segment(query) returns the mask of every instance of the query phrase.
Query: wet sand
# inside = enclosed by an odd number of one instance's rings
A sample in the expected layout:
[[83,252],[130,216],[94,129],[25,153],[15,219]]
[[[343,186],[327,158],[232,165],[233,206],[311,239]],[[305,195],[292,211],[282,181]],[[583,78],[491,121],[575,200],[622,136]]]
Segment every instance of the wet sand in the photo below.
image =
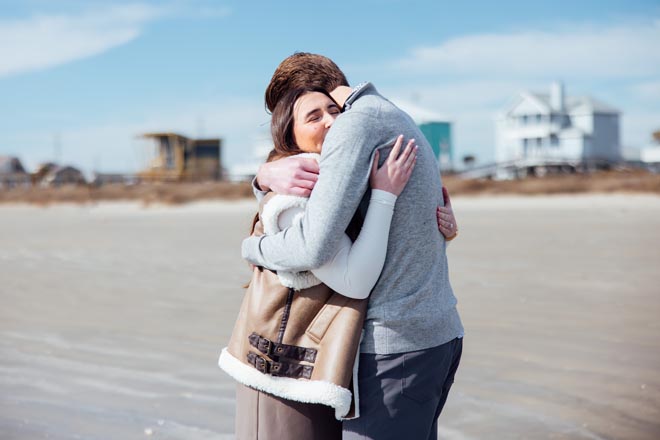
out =
[[[0,439],[233,439],[234,383],[215,366],[219,350],[228,339],[249,272],[238,251],[255,206],[252,202],[211,202],[174,208],[156,207],[145,209],[135,203],[105,203],[94,206],[61,205],[45,208],[16,205],[0,206]],[[464,358],[440,424],[441,438],[456,440],[479,439],[660,439],[660,196],[590,196],[458,198],[454,201],[462,234],[449,248],[451,277],[466,329]]]

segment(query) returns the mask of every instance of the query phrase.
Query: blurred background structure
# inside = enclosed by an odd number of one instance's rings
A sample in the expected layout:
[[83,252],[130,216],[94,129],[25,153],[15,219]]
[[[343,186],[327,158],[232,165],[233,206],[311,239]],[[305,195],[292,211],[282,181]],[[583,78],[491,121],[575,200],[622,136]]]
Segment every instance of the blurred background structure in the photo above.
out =
[[528,91],[520,91],[504,109],[496,120],[495,161],[492,165],[470,170],[463,177],[486,177],[503,179],[531,175],[543,175],[548,172],[563,173],[571,173],[586,169],[609,169],[617,165],[623,164],[620,136],[620,111],[589,96],[581,97],[566,96],[562,82],[553,82],[550,88],[550,93],[540,93]]
[[[88,182],[136,181],[139,173],[152,179],[158,166],[139,136],[143,133],[177,133],[190,139],[222,139],[219,179],[244,180],[253,174],[269,139],[269,115],[264,111],[263,92],[278,62],[297,50],[322,53],[336,61],[353,84],[371,80],[382,94],[413,115],[431,140],[443,171],[458,171],[527,159],[606,160],[653,169],[658,162],[650,135],[660,129],[660,57],[656,48],[660,35],[658,3],[652,0],[589,0],[565,7],[560,4],[519,2],[463,4],[441,4],[426,0],[413,7],[402,1],[352,3],[340,1],[322,14],[300,1],[289,2],[287,9],[273,2],[257,2],[252,9],[235,0],[131,1],[127,0],[51,2],[34,0],[4,2],[0,17],[0,38],[7,43],[0,48],[0,155],[20,158],[25,171],[33,172],[45,161],[80,169]],[[348,11],[372,18],[344,33],[342,16]],[[336,29],[325,42],[304,37],[324,28]],[[403,31],[402,23],[414,23],[415,31]],[[503,178],[517,173],[506,171],[492,174]]]
[[175,133],[148,133],[142,135],[142,138],[153,140],[155,144],[154,153],[149,167],[138,174],[141,179],[147,181],[197,181],[220,180],[222,176],[221,155],[221,139],[191,139]]
[[18,186],[31,184],[29,175],[24,168],[19,158],[11,156],[0,156],[0,188],[12,188]]

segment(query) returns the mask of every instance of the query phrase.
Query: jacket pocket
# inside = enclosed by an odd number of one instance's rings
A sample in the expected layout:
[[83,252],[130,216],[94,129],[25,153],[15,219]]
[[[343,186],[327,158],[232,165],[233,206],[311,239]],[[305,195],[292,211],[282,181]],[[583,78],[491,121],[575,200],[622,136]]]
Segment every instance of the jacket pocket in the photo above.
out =
[[349,300],[349,298],[338,293],[333,293],[328,300],[315,317],[306,330],[306,334],[316,343],[320,343],[331,324],[339,312],[346,304]]

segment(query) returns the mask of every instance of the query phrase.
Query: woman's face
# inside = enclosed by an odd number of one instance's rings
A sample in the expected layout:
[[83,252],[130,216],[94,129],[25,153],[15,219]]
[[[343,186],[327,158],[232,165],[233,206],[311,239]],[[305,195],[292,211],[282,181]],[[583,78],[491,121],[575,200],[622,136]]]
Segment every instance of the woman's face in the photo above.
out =
[[328,130],[332,125],[335,119],[340,114],[340,109],[334,101],[322,93],[318,92],[310,92],[297,99],[294,105],[293,118],[294,116],[293,133],[294,139],[297,145],[302,151],[309,152],[320,153],[322,145]]

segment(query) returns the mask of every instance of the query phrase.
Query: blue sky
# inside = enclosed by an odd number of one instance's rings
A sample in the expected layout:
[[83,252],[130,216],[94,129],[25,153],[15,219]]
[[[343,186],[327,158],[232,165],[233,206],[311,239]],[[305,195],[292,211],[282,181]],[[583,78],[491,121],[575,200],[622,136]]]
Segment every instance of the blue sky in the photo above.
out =
[[423,108],[453,121],[456,157],[474,153],[482,164],[493,159],[495,113],[519,90],[547,91],[552,80],[563,80],[567,95],[590,95],[622,110],[622,143],[626,148],[648,145],[651,132],[660,128],[660,2],[644,1],[517,2],[367,1],[304,2],[179,0],[152,2],[49,0],[0,1],[0,154],[18,155],[28,168],[56,157],[89,171],[135,171],[146,164],[148,149],[135,135],[150,131],[177,131],[190,136],[218,136],[224,139],[223,159],[228,166],[249,161],[255,146],[267,144],[269,117],[263,109],[263,92],[277,63],[295,51],[323,53],[336,61],[354,84],[370,79],[384,95],[403,106]]

